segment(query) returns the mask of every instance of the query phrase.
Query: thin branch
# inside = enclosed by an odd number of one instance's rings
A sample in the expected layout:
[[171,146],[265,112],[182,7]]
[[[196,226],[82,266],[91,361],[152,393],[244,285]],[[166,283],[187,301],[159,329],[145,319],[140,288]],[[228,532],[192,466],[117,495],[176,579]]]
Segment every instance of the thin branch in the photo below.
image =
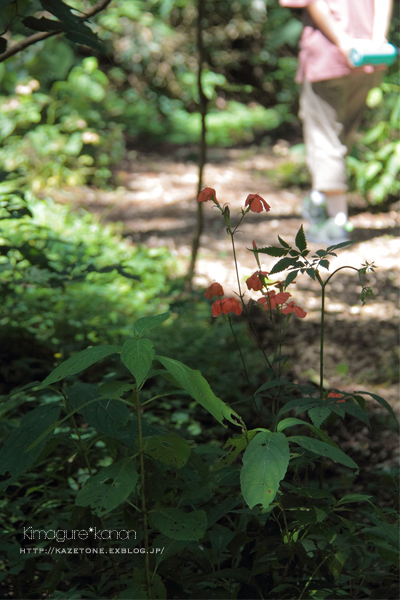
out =
[[[61,33],[65,33],[62,29],[49,32],[38,32],[25,38],[11,47],[2,54],[0,54],[0,63],[5,61],[8,58],[19,53],[26,48],[40,41]],[[79,21],[84,21],[105,9],[113,0],[99,0],[90,10],[81,17],[77,17]]]

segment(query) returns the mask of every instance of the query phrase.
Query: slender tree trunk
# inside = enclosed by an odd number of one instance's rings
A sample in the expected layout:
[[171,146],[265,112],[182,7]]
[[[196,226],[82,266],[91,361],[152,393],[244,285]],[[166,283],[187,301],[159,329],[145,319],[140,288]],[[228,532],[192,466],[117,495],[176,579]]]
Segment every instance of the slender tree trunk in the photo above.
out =
[[[197,38],[198,58],[198,78],[199,110],[201,117],[201,135],[199,147],[199,164],[198,187],[196,200],[203,186],[203,173],[206,162],[206,125],[207,103],[207,98],[204,93],[202,85],[202,75],[204,59],[204,52],[202,30],[205,0],[198,0]],[[200,240],[203,229],[203,208],[202,204],[197,203],[196,225],[192,245],[191,260],[186,280],[186,288],[189,292],[192,287],[192,282],[195,270],[196,259],[200,245]]]

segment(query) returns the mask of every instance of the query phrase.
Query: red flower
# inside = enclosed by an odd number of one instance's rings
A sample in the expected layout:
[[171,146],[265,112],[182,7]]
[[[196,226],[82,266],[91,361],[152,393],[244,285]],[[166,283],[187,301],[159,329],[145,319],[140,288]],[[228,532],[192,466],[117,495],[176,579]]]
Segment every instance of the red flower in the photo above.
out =
[[232,312],[236,314],[236,315],[240,315],[243,309],[240,301],[233,297],[228,297],[230,298],[225,298],[215,301],[212,307],[212,316],[216,317],[222,314],[228,314]]
[[250,210],[253,212],[260,213],[264,208],[266,212],[270,211],[270,207],[271,208],[268,204],[262,197],[257,194],[249,194],[245,202],[245,206],[250,206]]
[[211,200],[216,203],[218,204],[218,202],[216,198],[216,193],[215,189],[209,187],[205,187],[200,193],[198,197],[198,203],[205,202]]
[[277,294],[273,289],[272,291],[268,292],[265,297],[258,299],[259,304],[264,305],[265,310],[269,310],[269,309],[273,310],[277,305],[284,304],[292,294],[285,292],[281,292]]
[[294,312],[299,318],[303,318],[308,314],[301,307],[297,305],[292,301],[293,302],[288,303],[286,307],[282,309],[282,314],[289,314]]
[[[342,398],[342,395],[339,393],[331,391],[328,395],[328,398]],[[336,403],[344,403],[346,402],[345,399],[341,399],[336,401],[338,402]]]
[[223,288],[222,288],[221,284],[215,282],[208,287],[204,295],[206,298],[211,299],[215,296],[223,296],[224,294]]
[[249,290],[253,289],[255,291],[259,291],[263,288],[263,283],[260,276],[264,277],[268,276],[268,273],[263,271],[257,271],[246,280],[246,284]]

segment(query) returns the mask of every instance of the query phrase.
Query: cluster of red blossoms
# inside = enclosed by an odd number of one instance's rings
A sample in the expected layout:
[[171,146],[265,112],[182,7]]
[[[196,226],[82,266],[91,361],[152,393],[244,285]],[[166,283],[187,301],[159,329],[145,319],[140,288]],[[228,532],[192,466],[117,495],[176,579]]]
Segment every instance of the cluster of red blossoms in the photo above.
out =
[[[258,299],[258,303],[266,310],[272,310],[278,306],[282,306],[281,310],[282,314],[290,314],[294,312],[299,318],[304,318],[307,314],[303,309],[292,301],[288,303],[287,302],[291,294],[287,292],[282,292],[276,293],[273,289],[272,291],[266,292],[262,298]],[[262,280],[263,278],[268,276],[268,273],[263,271],[257,271],[247,279],[246,282],[248,289],[258,291],[262,290],[264,284]]]
[[[226,297],[215,301],[212,306],[212,316],[217,317],[222,314],[226,314],[233,313],[237,315],[240,315],[243,309],[241,302],[237,298],[233,297]],[[211,299],[216,296],[223,296],[224,292],[222,286],[218,283],[214,283],[209,286],[204,294],[206,298]]]
[[[270,291],[265,292],[262,298],[258,300],[259,304],[266,310],[271,310],[279,306],[282,314],[286,315],[294,312],[299,318],[304,318],[307,314],[300,306],[296,305],[293,301],[287,302],[291,294],[287,292],[283,292],[283,282],[279,282],[280,292]],[[212,315],[215,317],[225,314],[233,313],[239,316],[243,309],[241,301],[234,297],[217,299],[212,306]],[[265,210],[266,212],[270,211],[270,207],[266,201],[258,194],[249,194],[245,202],[245,207],[249,208],[243,212],[243,216],[248,211],[259,213]],[[246,283],[249,290],[261,291],[266,284],[265,279],[268,275],[267,272],[259,270],[254,273],[247,279]],[[206,186],[200,193],[198,197],[198,203],[205,202],[210,200],[222,210],[216,197],[216,190]],[[217,296],[223,296],[224,292],[222,286],[218,283],[213,283],[207,289],[205,293],[206,298],[211,299]],[[258,248],[253,240],[253,250]],[[258,265],[260,265],[257,258]]]
[[[249,194],[245,202],[245,207],[249,206],[250,211],[258,213],[262,212],[262,210],[269,211],[271,207],[268,204],[260,195],[256,194]],[[209,187],[205,187],[200,193],[198,197],[198,203],[205,202],[210,200],[219,206],[219,203],[216,197],[216,193],[215,189]]]

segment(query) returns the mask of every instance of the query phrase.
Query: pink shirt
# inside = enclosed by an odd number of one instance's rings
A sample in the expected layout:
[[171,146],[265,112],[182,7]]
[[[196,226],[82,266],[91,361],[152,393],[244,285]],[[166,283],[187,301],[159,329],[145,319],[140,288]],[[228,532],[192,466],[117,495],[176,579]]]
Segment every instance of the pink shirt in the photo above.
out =
[[[348,75],[353,72],[363,70],[362,68],[352,69],[338,48],[316,27],[308,13],[305,10],[304,27],[300,43],[299,64],[296,81],[300,83],[304,79],[313,82],[337,78]],[[372,39],[374,12],[374,0],[325,0],[336,20],[340,22],[345,32],[352,37],[362,39]],[[280,5],[291,8],[303,8],[316,0],[280,0]]]

